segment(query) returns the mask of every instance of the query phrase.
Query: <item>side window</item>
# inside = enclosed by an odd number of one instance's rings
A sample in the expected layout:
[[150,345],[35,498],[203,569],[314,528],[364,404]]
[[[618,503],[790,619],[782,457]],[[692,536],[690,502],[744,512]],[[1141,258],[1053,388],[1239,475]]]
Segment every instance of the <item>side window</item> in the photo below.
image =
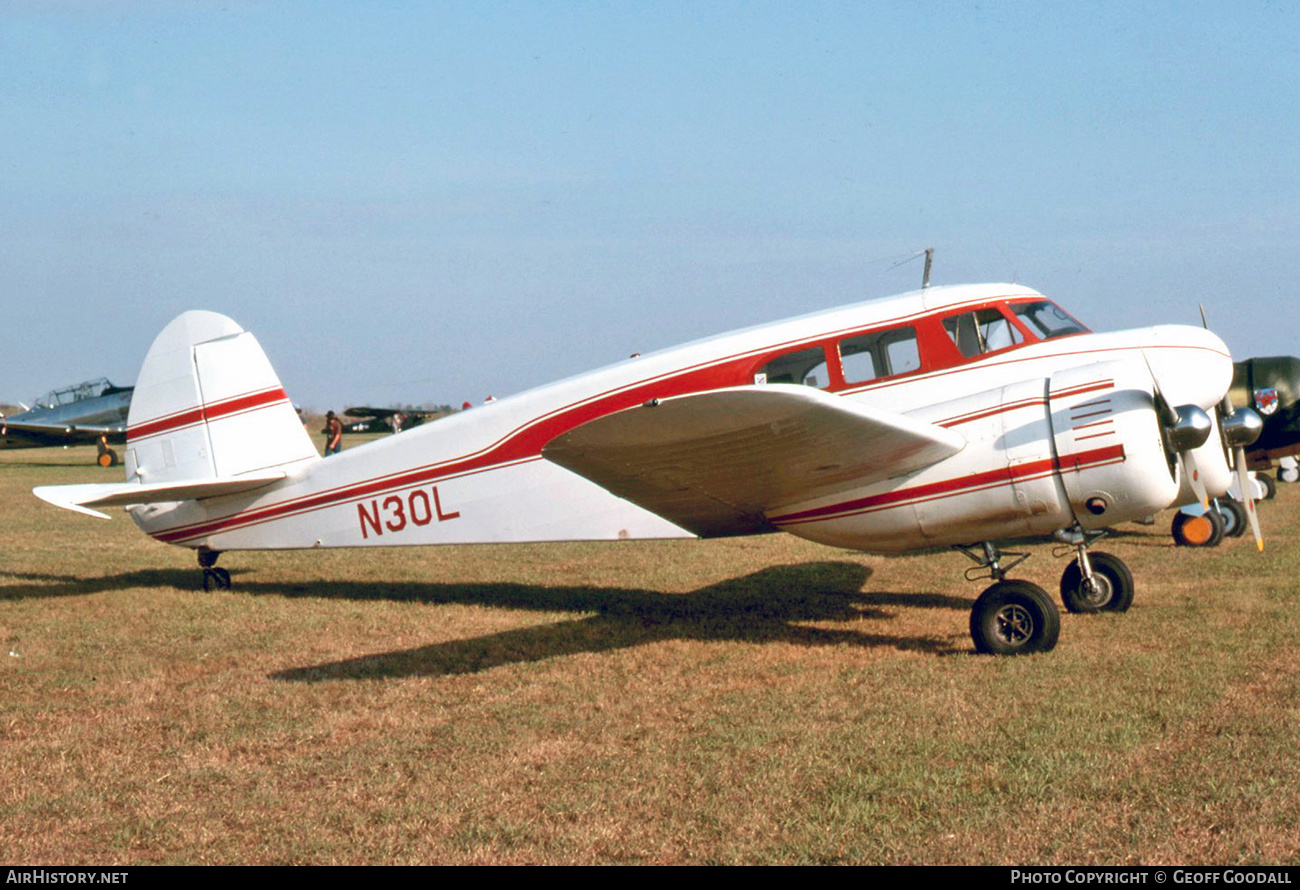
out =
[[1023,342],[1023,336],[997,308],[988,308],[949,317],[943,320],[943,327],[962,354],[968,358],[1010,347]]
[[996,317],[981,325],[981,330],[987,351],[995,351],[1015,345],[1022,341],[1023,337],[1015,326],[999,312]]
[[791,383],[823,388],[827,387],[830,383],[824,349],[819,346],[786,354],[772,360],[762,367],[754,376],[754,383]]
[[856,383],[869,381],[886,375],[877,363],[876,351],[878,337],[868,336],[841,341],[839,347],[843,372],[846,383]]
[[909,326],[883,331],[878,331],[845,339],[838,344],[844,378],[847,384],[856,384],[917,370],[921,365],[915,329]]
[[906,328],[907,336],[893,339],[887,342],[886,347],[891,374],[901,374],[920,369],[921,363],[914,329]]

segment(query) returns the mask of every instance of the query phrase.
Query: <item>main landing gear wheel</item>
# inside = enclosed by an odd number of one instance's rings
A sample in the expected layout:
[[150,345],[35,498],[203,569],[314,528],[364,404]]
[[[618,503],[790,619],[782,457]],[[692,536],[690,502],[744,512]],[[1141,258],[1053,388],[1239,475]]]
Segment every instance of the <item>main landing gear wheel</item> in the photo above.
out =
[[1277,492],[1276,483],[1272,477],[1262,472],[1256,474],[1257,481],[1263,486],[1264,490],[1263,500],[1272,500],[1275,496]]
[[1285,483],[1295,483],[1300,481],[1300,468],[1288,466],[1279,466],[1276,472],[1278,480]]
[[1068,565],[1061,578],[1061,597],[1066,610],[1073,613],[1091,613],[1103,611],[1124,612],[1130,607],[1134,594],[1134,582],[1131,572],[1122,560],[1106,552],[1090,552],[1087,557],[1092,574],[1092,581],[1086,580],[1078,558]]
[[1002,580],[987,588],[975,602],[970,615],[970,630],[977,651],[984,654],[1019,655],[1050,651],[1057,643],[1060,629],[1059,614],[1053,602],[1042,588],[1024,580]]
[[1216,510],[1208,510],[1200,515],[1192,515],[1181,512],[1175,514],[1172,527],[1172,534],[1175,541],[1179,546],[1204,547],[1218,546],[1224,535],[1224,519]]
[[106,437],[101,436],[97,442],[97,464],[101,467],[107,468],[118,465],[119,460],[118,453],[107,445]]
[[1240,537],[1244,532],[1249,521],[1244,507],[1239,501],[1226,496],[1216,501],[1216,506],[1224,521],[1224,537]]

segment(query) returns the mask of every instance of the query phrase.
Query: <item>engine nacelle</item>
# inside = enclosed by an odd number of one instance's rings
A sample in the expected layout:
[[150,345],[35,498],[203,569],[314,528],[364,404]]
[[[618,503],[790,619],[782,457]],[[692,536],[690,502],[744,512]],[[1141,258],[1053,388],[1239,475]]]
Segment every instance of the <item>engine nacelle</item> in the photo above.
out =
[[[1097,528],[1150,515],[1173,504],[1181,486],[1182,467],[1163,432],[1151,372],[1143,361],[1127,359],[1072,368],[1052,375],[1049,393],[1049,410],[1058,462],[1058,478],[1070,510],[1085,528]],[[1214,430],[1206,444],[1219,441]]]

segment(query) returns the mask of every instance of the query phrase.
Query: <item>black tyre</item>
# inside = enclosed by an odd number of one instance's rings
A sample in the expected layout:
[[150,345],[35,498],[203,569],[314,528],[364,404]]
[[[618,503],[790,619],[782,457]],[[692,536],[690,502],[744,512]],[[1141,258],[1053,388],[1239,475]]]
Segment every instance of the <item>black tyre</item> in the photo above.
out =
[[203,585],[205,591],[215,590],[229,590],[231,587],[231,577],[229,571],[220,567],[213,567],[203,569]]
[[1216,546],[1222,541],[1224,529],[1223,517],[1216,511],[1210,509],[1201,515],[1192,515],[1181,512],[1176,513],[1173,521],[1172,534],[1175,541],[1179,546],[1204,547]]
[[1027,581],[1011,580],[996,583],[985,590],[975,602],[970,615],[970,631],[977,651],[984,654],[1019,655],[1050,651],[1057,644],[1060,628],[1058,609],[1043,589]]
[[1256,474],[1256,478],[1264,489],[1263,500],[1271,500],[1275,497],[1277,490],[1276,483],[1272,477],[1262,472]]
[[1277,480],[1286,483],[1294,483],[1300,480],[1300,468],[1284,466],[1279,466],[1276,472],[1277,476]]
[[1061,597],[1066,610],[1073,613],[1090,613],[1104,611],[1124,612],[1131,606],[1134,594],[1134,582],[1131,572],[1123,561],[1109,553],[1092,551],[1088,556],[1093,575],[1093,585],[1086,585],[1082,570],[1077,559],[1067,566],[1061,578]]
[[1240,537],[1247,527],[1248,520],[1245,508],[1240,502],[1232,498],[1226,496],[1217,500],[1216,506],[1224,521],[1224,537]]

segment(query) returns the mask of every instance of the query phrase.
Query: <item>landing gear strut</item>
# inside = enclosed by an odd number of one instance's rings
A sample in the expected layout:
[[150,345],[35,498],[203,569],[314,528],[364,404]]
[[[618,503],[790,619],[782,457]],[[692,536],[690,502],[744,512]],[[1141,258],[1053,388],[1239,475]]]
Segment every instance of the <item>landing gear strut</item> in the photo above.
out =
[[972,547],[957,548],[978,564],[966,571],[967,580],[973,580],[986,572],[995,582],[977,598],[970,615],[970,632],[977,651],[984,654],[1018,655],[1049,651],[1055,646],[1059,636],[1059,613],[1044,589],[1028,581],[1006,579],[1006,572],[1029,557],[1027,553],[1007,554],[1015,558],[1004,566],[1001,552],[990,542],[984,542],[978,555]]
[[1089,533],[1077,526],[1057,533],[1057,539],[1076,549],[1077,557],[1064,571],[1060,583],[1062,601],[1067,611],[1074,613],[1089,613],[1103,611],[1125,612],[1131,605],[1134,593],[1134,583],[1131,572],[1123,561],[1111,554],[1100,551],[1089,553],[1088,545],[1104,536],[1105,532]]
[[203,586],[205,591],[214,590],[229,590],[231,586],[231,577],[229,571],[216,565],[216,561],[220,555],[221,551],[201,549],[198,553],[199,564],[203,571]]
[[[1059,612],[1046,591],[1031,582],[1007,579],[1006,573],[1029,557],[1028,553],[1001,553],[993,543],[985,542],[978,546],[957,546],[976,565],[966,570],[967,581],[988,576],[995,582],[981,593],[970,613],[970,631],[977,651],[990,654],[1025,654],[1050,651],[1058,640],[1060,625]],[[1066,611],[1077,613],[1109,611],[1122,612],[1130,607],[1135,592],[1132,573],[1121,559],[1104,551],[1089,552],[1089,546],[1104,536],[1105,532],[1088,532],[1077,525],[1057,532],[1056,539],[1078,554],[1062,574],[1060,589]]]

